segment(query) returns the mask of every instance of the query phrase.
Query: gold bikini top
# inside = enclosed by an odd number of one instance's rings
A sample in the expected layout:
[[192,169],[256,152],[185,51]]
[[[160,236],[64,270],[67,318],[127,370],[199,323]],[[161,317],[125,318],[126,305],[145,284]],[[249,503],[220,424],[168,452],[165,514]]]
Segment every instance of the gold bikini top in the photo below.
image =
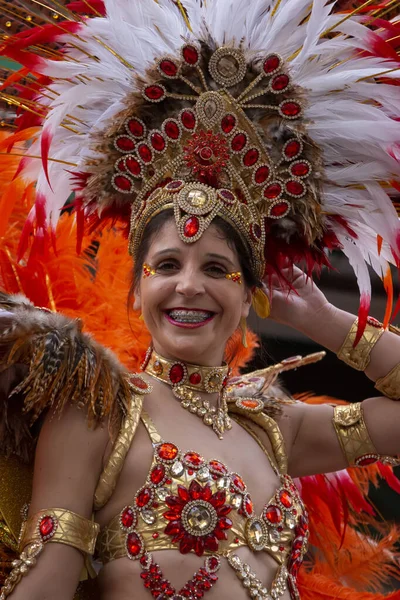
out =
[[[274,495],[264,506],[260,514],[255,513],[251,493],[240,474],[229,470],[227,466],[217,459],[206,459],[195,451],[182,451],[175,444],[161,438],[148,414],[141,410],[140,417],[150,436],[154,451],[152,463],[145,484],[137,492],[131,502],[101,530],[97,545],[97,555],[103,563],[122,557],[136,558],[144,552],[169,549],[176,549],[183,553],[193,552],[198,554],[227,556],[239,547],[247,545],[254,551],[266,551],[282,566],[293,560],[293,551],[302,557],[306,550],[308,533],[307,516],[304,505],[292,480],[286,472],[287,464],[282,435],[275,421],[264,414],[257,416],[271,443],[275,455],[272,459],[254,428],[254,418],[248,422],[236,415],[237,420],[255,437],[269,459],[272,467],[280,479],[280,484]],[[127,452],[127,431],[132,440],[134,431],[125,423],[114,450],[118,455],[117,462],[121,462],[121,450]],[[96,493],[97,502],[101,493],[101,484]],[[137,413],[139,398],[135,398],[134,405]],[[111,456],[110,463],[115,465],[115,456]],[[134,425],[135,430],[139,420],[137,416]]]

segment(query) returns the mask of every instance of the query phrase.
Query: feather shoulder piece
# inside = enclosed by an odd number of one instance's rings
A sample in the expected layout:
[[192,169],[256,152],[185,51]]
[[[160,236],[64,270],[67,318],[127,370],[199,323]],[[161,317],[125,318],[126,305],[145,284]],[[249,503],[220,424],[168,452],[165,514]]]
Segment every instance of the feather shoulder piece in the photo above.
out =
[[107,417],[112,421],[117,420],[125,413],[128,399],[132,392],[146,393],[148,386],[140,376],[131,376],[108,349],[95,342],[88,334],[82,332],[82,323],[46,309],[36,307],[22,295],[0,294],[0,447],[6,455],[13,453],[25,460],[30,456],[38,434],[38,421],[49,407],[59,413],[69,402],[87,411],[89,426],[94,426]]

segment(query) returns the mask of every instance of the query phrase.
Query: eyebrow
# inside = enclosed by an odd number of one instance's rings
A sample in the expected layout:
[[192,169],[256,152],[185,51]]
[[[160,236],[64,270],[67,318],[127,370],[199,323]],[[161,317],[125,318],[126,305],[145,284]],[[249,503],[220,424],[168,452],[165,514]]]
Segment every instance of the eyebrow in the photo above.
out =
[[[159,251],[154,254],[153,258],[161,258],[162,256],[174,254],[181,254],[182,252],[181,248],[174,247],[176,248],[169,248]],[[227,257],[223,255],[216,253],[205,253],[205,257],[224,261],[229,264],[232,268],[236,268],[235,267],[234,263]]]

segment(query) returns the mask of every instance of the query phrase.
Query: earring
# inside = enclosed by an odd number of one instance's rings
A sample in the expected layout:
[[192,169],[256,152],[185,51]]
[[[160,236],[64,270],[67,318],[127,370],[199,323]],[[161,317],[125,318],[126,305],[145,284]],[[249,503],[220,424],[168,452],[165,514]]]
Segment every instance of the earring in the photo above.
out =
[[246,339],[247,331],[247,322],[245,317],[242,317],[240,321],[240,326],[242,333],[242,345],[246,348],[248,347],[247,342],[247,337]]

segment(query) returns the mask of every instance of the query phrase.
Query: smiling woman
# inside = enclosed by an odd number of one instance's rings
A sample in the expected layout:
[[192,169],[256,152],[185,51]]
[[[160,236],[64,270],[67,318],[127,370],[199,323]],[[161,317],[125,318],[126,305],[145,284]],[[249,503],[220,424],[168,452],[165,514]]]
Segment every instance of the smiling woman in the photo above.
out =
[[[390,264],[400,265],[400,228],[396,214],[400,185],[399,148],[400,130],[398,22],[385,23],[386,4],[364,2],[349,13],[335,14],[336,2],[301,0],[181,0],[97,0],[93,2],[30,2],[19,0],[0,2],[8,34],[3,36],[1,52],[23,65],[2,84],[4,100],[18,108],[17,131],[3,143],[3,152],[21,154],[0,203],[0,216],[8,215],[18,186],[23,189],[21,204],[35,200],[23,229],[17,262],[6,261],[0,270],[28,293],[43,280],[51,310],[56,306],[45,263],[69,212],[75,214],[79,248],[83,245],[85,225],[98,236],[85,251],[85,277],[96,281],[102,266],[95,255],[107,245],[106,225],[117,235],[123,228],[134,263],[129,305],[139,311],[151,341],[139,373],[127,371],[107,349],[82,332],[82,322],[35,305],[20,295],[0,295],[0,440],[2,452],[31,460],[34,482],[27,487],[30,500],[21,512],[20,470],[3,455],[0,466],[8,471],[0,496],[0,556],[20,553],[7,563],[0,600],[72,599],[80,579],[85,580],[81,597],[105,600],[187,599],[234,600],[382,600],[386,575],[394,575],[395,536],[385,533],[366,498],[369,480],[382,473],[396,490],[400,486],[392,471],[400,452],[400,339],[389,325],[393,298]],[[324,351],[304,358],[296,356],[251,374],[234,376],[225,356],[231,339],[239,327],[246,341],[246,319],[252,307],[258,315],[298,329],[371,378],[381,395],[353,405],[330,401],[320,405],[296,401],[277,384],[278,374],[322,359]],[[315,285],[311,276],[329,264],[329,251],[342,249],[355,271],[362,296],[358,318],[333,307]],[[383,325],[369,316],[370,286],[367,262],[382,278],[389,299]],[[104,325],[128,355],[137,352],[134,336],[121,336],[113,318]],[[66,309],[81,280],[71,268],[63,292]],[[116,274],[110,270],[108,296],[117,295]],[[92,312],[101,313],[103,304],[88,297]],[[26,28],[14,33],[14,18]],[[371,540],[369,531],[380,531],[380,540]],[[25,266],[18,261],[30,251]]]

